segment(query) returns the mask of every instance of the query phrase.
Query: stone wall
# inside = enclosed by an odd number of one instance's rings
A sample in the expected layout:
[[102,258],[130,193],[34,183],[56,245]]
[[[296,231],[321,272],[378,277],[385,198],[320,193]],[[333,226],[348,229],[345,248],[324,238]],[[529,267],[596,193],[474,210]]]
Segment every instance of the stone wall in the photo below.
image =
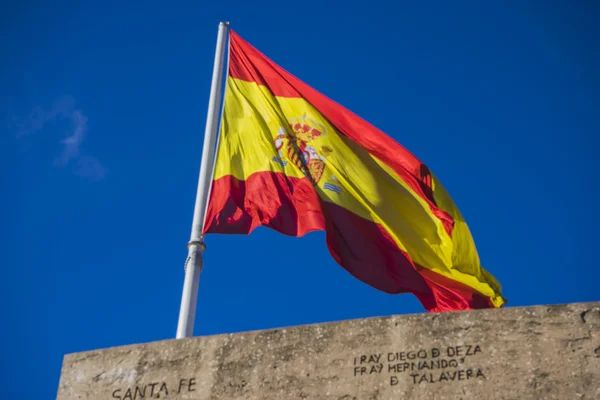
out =
[[269,330],[172,340],[65,355],[58,393],[58,400],[116,399],[123,400],[151,399],[254,399],[258,400],[317,399],[329,400],[374,399],[600,399],[600,303],[578,303],[565,305],[528,307],[435,314],[431,313],[363,319]]

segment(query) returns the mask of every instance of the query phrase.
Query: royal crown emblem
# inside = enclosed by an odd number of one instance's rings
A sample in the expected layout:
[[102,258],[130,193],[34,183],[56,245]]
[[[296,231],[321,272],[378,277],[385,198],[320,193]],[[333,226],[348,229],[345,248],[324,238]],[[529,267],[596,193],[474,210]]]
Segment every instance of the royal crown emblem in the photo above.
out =
[[299,168],[311,181],[313,185],[317,185],[323,176],[326,164],[326,155],[333,151],[327,146],[323,146],[318,150],[318,139],[323,138],[327,133],[326,127],[322,124],[308,117],[304,114],[304,116],[288,119],[290,129],[280,127],[277,135],[274,140],[279,155],[274,160],[285,166],[288,161]]

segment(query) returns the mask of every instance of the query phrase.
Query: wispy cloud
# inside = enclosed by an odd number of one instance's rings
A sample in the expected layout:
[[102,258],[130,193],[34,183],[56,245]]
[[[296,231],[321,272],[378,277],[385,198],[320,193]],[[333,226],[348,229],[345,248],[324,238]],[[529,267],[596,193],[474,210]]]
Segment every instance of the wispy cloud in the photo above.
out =
[[51,109],[44,109],[43,107],[39,106],[34,107],[26,118],[14,118],[14,122],[18,129],[17,136],[20,137],[30,135],[38,132],[42,130],[46,124],[58,118],[70,118],[75,111],[75,99],[71,96],[64,96],[53,102]]
[[108,171],[95,157],[88,155],[82,155],[80,151],[83,141],[87,135],[88,127],[88,118],[81,110],[75,107],[75,99],[71,96],[65,96],[56,100],[49,109],[38,106],[32,109],[28,116],[22,120],[17,119],[13,120],[17,129],[17,137],[22,137],[31,135],[42,131],[46,125],[54,121],[70,122],[70,126],[67,132],[59,142],[61,146],[61,152],[55,160],[55,166],[64,167],[70,165],[74,166],[74,173],[80,176],[92,179],[98,179],[104,177]]
[[72,124],[72,130],[69,136],[59,142],[62,144],[62,153],[60,157],[57,161],[59,165],[67,165],[72,160],[78,157],[79,155],[80,148],[87,130],[87,117],[82,114],[80,110],[74,110],[70,116]]

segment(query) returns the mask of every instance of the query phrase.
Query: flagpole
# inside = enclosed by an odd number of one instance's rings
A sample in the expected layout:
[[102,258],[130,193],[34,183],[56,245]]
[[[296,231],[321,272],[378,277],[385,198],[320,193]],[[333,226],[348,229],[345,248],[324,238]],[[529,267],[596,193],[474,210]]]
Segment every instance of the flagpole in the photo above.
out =
[[218,134],[218,123],[222,91],[221,91],[224,61],[226,53],[226,39],[229,28],[229,22],[221,22],[219,25],[207,116],[204,139],[202,156],[192,226],[190,240],[188,244],[188,257],[186,261],[185,275],[176,338],[179,339],[192,336],[196,309],[200,273],[202,268],[202,254],[206,247],[202,236],[203,227],[212,177],[215,153],[215,145]]

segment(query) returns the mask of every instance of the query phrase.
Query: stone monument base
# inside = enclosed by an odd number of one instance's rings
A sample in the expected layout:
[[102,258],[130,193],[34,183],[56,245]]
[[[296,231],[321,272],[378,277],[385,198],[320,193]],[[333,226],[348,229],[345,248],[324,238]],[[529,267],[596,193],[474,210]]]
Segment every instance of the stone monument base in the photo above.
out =
[[338,400],[429,399],[600,399],[600,302],[547,306],[523,307],[444,313],[431,313],[362,319],[277,329],[164,341],[65,355],[58,392],[58,400],[116,399],[121,400],[157,399],[266,400],[308,399]]

